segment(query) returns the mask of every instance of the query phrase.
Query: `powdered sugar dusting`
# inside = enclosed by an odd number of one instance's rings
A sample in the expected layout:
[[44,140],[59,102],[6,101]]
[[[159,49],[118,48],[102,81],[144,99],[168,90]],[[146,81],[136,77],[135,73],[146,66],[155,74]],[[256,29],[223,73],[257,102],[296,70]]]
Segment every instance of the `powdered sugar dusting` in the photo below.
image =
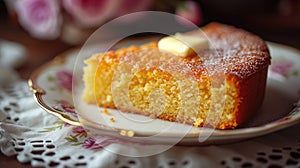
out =
[[208,68],[212,72],[219,70],[227,74],[232,74],[236,75],[241,78],[246,78],[269,65],[270,61],[270,57],[269,52],[267,46],[263,40],[257,36],[246,31],[229,26],[216,23],[212,23],[205,27],[203,30],[205,34],[211,43],[209,52],[203,52],[203,55],[198,55],[200,59],[204,59],[204,66]]
[[134,64],[138,63],[140,68],[148,68],[155,67],[166,71],[183,73],[187,74],[191,74],[198,80],[202,80],[199,78],[203,75],[211,76],[217,74],[233,74],[240,78],[246,78],[263,69],[270,64],[270,55],[267,46],[264,41],[257,36],[243,30],[229,26],[216,23],[211,23],[202,30],[204,31],[198,34],[196,32],[192,34],[195,36],[205,36],[210,41],[210,49],[199,52],[193,56],[184,58],[175,56],[169,53],[162,52],[154,47],[146,48],[139,50],[128,52],[123,56],[122,60]]

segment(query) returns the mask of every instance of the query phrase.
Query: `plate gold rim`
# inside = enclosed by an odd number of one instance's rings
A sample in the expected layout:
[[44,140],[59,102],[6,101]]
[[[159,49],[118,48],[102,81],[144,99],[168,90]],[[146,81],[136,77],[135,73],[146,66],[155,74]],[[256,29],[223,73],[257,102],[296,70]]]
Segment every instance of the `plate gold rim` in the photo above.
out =
[[[73,120],[66,115],[61,114],[58,110],[53,109],[44,102],[43,96],[48,93],[37,84],[37,80],[40,74],[50,67],[62,65],[65,61],[68,56],[70,56],[70,53],[75,52],[79,50],[79,48],[74,48],[69,50],[68,50],[57,56],[51,61],[46,63],[34,71],[30,77],[28,82],[30,89],[33,93],[35,101],[38,103],[41,108],[47,112],[56,116],[63,121],[72,125],[79,126],[83,125],[79,122]],[[229,130],[213,130],[212,136],[217,138],[225,136],[225,135],[229,137],[233,135],[233,137],[238,135],[241,137],[247,136],[247,139],[264,135],[273,132],[289,127],[296,124],[300,122],[300,117],[290,119],[278,122],[276,120],[272,122],[262,125],[254,127],[241,128]],[[296,52],[300,55],[300,51],[295,48],[281,44],[272,42],[266,42],[271,45]],[[190,134],[190,135],[183,137],[188,140],[192,138],[196,138],[195,135]],[[133,136],[150,136],[146,134],[144,134],[136,134]],[[113,129],[116,133],[120,133],[121,129]],[[95,123],[89,122],[92,127]],[[167,135],[165,137],[171,137],[173,136]],[[292,110],[287,114],[289,114],[294,110]],[[281,119],[287,116],[285,116],[277,120]],[[97,126],[94,127],[97,128]],[[241,138],[244,139],[246,138]]]
[[66,115],[61,114],[58,110],[52,108],[45,103],[42,96],[48,93],[37,84],[37,80],[40,74],[46,70],[47,69],[51,67],[62,65],[70,54],[70,53],[78,51],[78,48],[74,48],[69,50],[68,50],[57,56],[52,60],[49,62],[48,62],[41,66],[32,73],[28,80],[29,89],[33,92],[33,95],[35,100],[41,108],[47,112],[56,116],[63,121],[72,125],[79,126],[81,126],[81,123],[77,121],[72,120],[71,118]]

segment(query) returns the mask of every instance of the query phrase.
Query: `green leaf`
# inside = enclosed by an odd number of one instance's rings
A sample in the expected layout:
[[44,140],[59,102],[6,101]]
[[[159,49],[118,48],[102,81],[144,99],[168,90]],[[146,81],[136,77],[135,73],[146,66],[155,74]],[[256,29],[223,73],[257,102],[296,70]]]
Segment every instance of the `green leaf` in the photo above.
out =
[[45,128],[42,130],[38,132],[44,132],[42,133],[46,132],[50,132],[55,131],[58,129],[62,129],[62,125],[59,125],[57,126]]
[[69,142],[78,142],[78,138],[76,136],[70,135],[69,137],[65,137],[65,139]]
[[78,143],[73,143],[70,145],[74,146],[78,146],[84,144],[81,142],[76,142]]
[[87,132],[82,132],[84,133],[80,133],[79,136],[80,138],[85,137],[87,137]]
[[295,77],[297,77],[299,74],[300,73],[296,70],[294,70],[291,75]]
[[53,76],[48,76],[48,78],[47,78],[49,82],[54,81],[57,79]]
[[55,127],[51,127],[49,128],[44,128],[44,130],[38,131],[42,133],[55,131],[57,129]]
[[65,139],[69,142],[78,142],[78,139],[77,138],[75,139],[71,137],[65,137]]

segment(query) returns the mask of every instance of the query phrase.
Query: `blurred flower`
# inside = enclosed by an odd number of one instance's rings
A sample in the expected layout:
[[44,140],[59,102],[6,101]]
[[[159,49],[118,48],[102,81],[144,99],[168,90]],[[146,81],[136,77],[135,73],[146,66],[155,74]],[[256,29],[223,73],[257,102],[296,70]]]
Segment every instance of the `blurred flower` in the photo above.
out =
[[77,22],[82,26],[86,27],[90,27],[94,26],[99,25],[104,22],[111,18],[116,11],[119,2],[116,0],[62,0],[62,4],[65,9],[75,20]]
[[122,15],[134,12],[143,11],[147,10],[151,7],[152,3],[152,0],[121,0],[123,1],[119,1],[119,7],[118,11],[117,16],[122,16]]
[[55,0],[18,0],[15,5],[16,11],[18,15],[20,24],[33,36],[39,38],[49,39],[53,39],[57,38],[60,34],[60,28],[62,21],[62,17],[59,12],[59,6],[57,1]]
[[[145,11],[151,8],[153,4],[153,0],[119,0],[119,4],[117,12],[115,15],[115,17],[123,16],[124,15],[135,12],[144,11]],[[130,20],[126,20],[127,23],[138,19],[143,16],[141,15],[134,15],[137,17],[130,17]]]
[[[202,21],[202,13],[200,7],[196,2],[192,1],[184,1],[178,5],[176,10],[176,14],[190,21],[196,25],[199,25]],[[178,17],[178,20],[181,24],[188,25],[187,21]]]
[[[21,26],[33,36],[37,38],[46,39],[54,39],[59,37],[66,42],[77,44],[85,40],[92,31],[99,26],[100,26],[111,19],[134,12],[144,11],[153,9],[168,12],[172,12],[175,10],[176,14],[185,18],[197,25],[202,22],[202,17],[201,10],[197,3],[191,0],[177,0],[173,1],[165,0],[4,0],[9,10],[14,10],[14,12],[9,12],[17,15]],[[124,20],[124,24],[140,19],[144,15],[136,15],[130,19]],[[185,24],[187,20],[179,19],[180,23]]]

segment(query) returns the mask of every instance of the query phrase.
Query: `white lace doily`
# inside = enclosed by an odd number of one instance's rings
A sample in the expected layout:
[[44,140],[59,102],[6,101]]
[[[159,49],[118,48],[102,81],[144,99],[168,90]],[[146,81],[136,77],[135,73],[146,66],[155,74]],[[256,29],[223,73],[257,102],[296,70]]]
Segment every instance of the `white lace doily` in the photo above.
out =
[[172,167],[300,167],[300,125],[293,126],[282,131],[258,138],[237,143],[217,146],[177,146],[173,147],[167,151],[153,156],[145,157],[127,157],[114,154],[103,148],[106,146],[112,146],[121,150],[127,150],[138,155],[139,151],[157,147],[157,145],[146,145],[127,143],[113,138],[101,136],[94,137],[80,127],[76,126],[72,126],[63,122],[54,116],[45,112],[36,104],[26,83],[22,81],[0,89],[0,145],[2,153],[9,156],[16,155],[19,162],[30,162],[33,166],[56,167],[127,167],[131,168],[136,167],[159,167],[163,168]]
[[7,74],[15,72],[7,67],[5,73],[0,73],[0,144],[1,152],[8,156],[16,155],[19,162],[30,162],[32,166],[47,167],[109,167],[126,168],[147,167],[168,168],[219,167],[223,168],[230,167],[240,167],[244,168],[259,167],[268,167],[272,168],[283,167],[300,167],[300,124],[294,126],[281,131],[257,138],[237,143],[224,145],[200,146],[175,146],[164,152],[156,155],[145,157],[129,157],[118,155],[106,150],[106,147],[114,148],[114,151],[118,151],[125,150],[133,155],[138,156],[141,151],[159,148],[163,145],[156,145],[136,144],[119,140],[115,138],[103,136],[99,135],[95,137],[89,134],[86,130],[79,126],[73,126],[65,123],[56,117],[42,110],[35,102],[27,84],[25,81],[20,81],[17,76]]

